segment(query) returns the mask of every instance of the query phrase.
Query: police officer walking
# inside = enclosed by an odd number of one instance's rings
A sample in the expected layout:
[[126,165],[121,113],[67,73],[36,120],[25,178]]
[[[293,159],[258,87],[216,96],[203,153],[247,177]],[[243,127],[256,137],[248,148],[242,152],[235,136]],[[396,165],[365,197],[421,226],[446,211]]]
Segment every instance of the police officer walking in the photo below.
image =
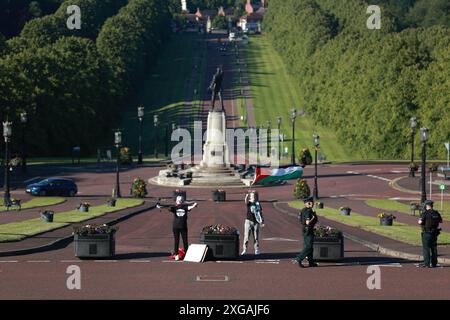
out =
[[302,226],[303,237],[304,239],[304,249],[299,254],[293,261],[293,263],[298,263],[299,268],[304,268],[302,261],[307,257],[309,262],[309,267],[317,267],[318,265],[314,263],[313,254],[314,232],[314,227],[318,220],[316,213],[313,209],[314,201],[312,197],[311,197],[304,200],[305,206],[301,211],[299,215],[299,219]]
[[[435,268],[437,265],[438,256],[437,253],[437,238],[440,233],[439,224],[442,223],[442,218],[439,212],[433,209],[433,201],[429,200],[424,202],[425,209],[420,218],[418,222],[422,227],[422,240],[424,263],[418,267],[425,268]],[[431,253],[431,262],[430,259],[430,251]]]

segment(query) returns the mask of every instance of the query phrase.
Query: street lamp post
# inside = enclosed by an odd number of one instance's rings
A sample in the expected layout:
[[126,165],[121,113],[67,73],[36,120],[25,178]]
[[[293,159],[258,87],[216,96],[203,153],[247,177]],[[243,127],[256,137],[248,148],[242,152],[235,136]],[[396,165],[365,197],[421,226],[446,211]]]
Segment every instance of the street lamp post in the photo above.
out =
[[6,205],[10,200],[10,192],[9,171],[9,148],[8,150],[10,140],[12,135],[12,122],[9,122],[7,119],[6,122],[3,122],[3,133],[5,144],[5,154],[4,165],[5,169],[4,186],[4,204]]
[[428,140],[429,134],[429,129],[425,127],[423,127],[419,130],[421,131],[422,151],[422,161],[421,176],[421,180],[420,184],[421,188],[421,202],[423,203],[427,200],[426,189],[426,144]]
[[27,168],[26,165],[26,156],[27,158],[26,151],[26,147],[25,134],[27,122],[28,121],[27,112],[26,113],[25,111],[20,114],[20,121],[22,125],[22,163],[21,168],[23,173],[25,173]]
[[158,124],[158,115],[155,114],[154,117],[154,156],[156,160],[158,157],[157,142],[158,136],[158,132],[157,128]]
[[280,140],[281,131],[280,131],[282,119],[281,117],[277,117],[277,121],[278,137],[278,159],[280,162],[281,158],[281,142],[280,144],[281,138]]
[[121,131],[116,131],[115,134],[115,145],[117,149],[117,157],[116,176],[116,186],[114,192],[114,197],[117,198],[121,198],[120,185],[119,173],[120,171],[120,147],[122,143],[122,135]]
[[313,136],[313,140],[315,152],[315,165],[314,184],[313,194],[314,200],[315,200],[319,199],[318,192],[318,171],[317,173],[318,165],[317,159],[318,157],[318,148],[320,144],[320,136],[316,134]]
[[292,127],[292,143],[291,158],[291,162],[292,166],[295,166],[295,121],[297,117],[297,111],[298,110],[294,109],[291,111]]
[[269,120],[267,120],[267,156],[270,157],[271,155],[271,147],[272,149],[271,142],[271,121]]
[[415,130],[418,124],[417,119],[416,117],[412,117],[410,120],[411,134],[411,161],[410,168],[409,177],[415,177],[415,171],[412,165],[414,162],[414,142]]
[[143,162],[142,142],[143,121],[145,112],[145,110],[143,106],[139,106],[141,107],[138,107],[138,111],[139,127],[139,147],[138,160],[138,164],[142,164]]

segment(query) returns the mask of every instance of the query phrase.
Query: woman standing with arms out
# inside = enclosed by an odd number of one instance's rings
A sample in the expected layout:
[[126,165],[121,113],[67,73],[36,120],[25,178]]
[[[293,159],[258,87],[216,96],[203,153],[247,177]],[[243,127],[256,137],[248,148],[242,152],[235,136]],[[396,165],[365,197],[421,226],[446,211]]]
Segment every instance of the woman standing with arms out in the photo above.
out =
[[[168,208],[168,211],[172,213],[174,218],[172,227],[174,238],[174,248],[173,255],[169,258],[176,260],[183,260],[184,256],[188,249],[188,228],[187,223],[188,213],[193,209],[198,206],[197,202],[191,205],[186,204],[182,196],[178,196],[176,199],[176,203],[175,206],[162,206],[158,201],[157,208],[159,209],[164,208]],[[179,253],[179,249],[180,235],[181,235],[183,242],[184,252]]]

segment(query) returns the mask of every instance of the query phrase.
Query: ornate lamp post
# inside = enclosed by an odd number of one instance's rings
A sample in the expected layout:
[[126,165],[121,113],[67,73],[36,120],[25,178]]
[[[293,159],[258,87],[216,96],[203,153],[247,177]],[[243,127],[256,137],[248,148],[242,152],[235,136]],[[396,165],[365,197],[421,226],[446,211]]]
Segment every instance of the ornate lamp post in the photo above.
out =
[[143,106],[139,106],[141,107],[138,107],[138,111],[139,127],[139,147],[138,160],[138,164],[142,164],[143,162],[142,142],[142,138],[143,122],[145,111],[144,107]]
[[419,130],[421,131],[422,151],[422,161],[421,176],[421,180],[420,184],[421,188],[421,202],[423,203],[427,200],[426,189],[426,144],[428,140],[429,136],[429,129],[425,127],[423,127]]
[[122,135],[121,131],[116,131],[115,134],[115,145],[117,149],[117,157],[116,176],[116,186],[114,192],[114,197],[117,198],[121,198],[120,185],[120,180],[119,176],[120,168],[120,149],[122,142]]
[[26,147],[25,134],[26,126],[28,121],[27,112],[26,113],[25,111],[20,114],[20,121],[22,125],[22,164],[21,168],[23,173],[25,173],[27,168],[26,165]]
[[281,117],[277,117],[277,121],[278,137],[278,152],[279,162],[281,159],[281,145],[280,141],[281,141],[280,137],[281,133],[281,125],[282,119]]
[[10,199],[10,192],[9,171],[9,148],[8,150],[10,140],[12,135],[12,123],[7,120],[5,121],[7,122],[3,122],[3,135],[5,143],[5,154],[4,165],[5,169],[4,186],[4,204],[9,203]]
[[158,136],[158,129],[157,131],[158,123],[158,116],[156,113],[154,116],[154,140],[154,155],[155,159],[158,158],[157,142]]
[[318,148],[320,144],[320,136],[316,134],[313,136],[313,140],[315,152],[315,166],[314,185],[313,194],[314,200],[315,200],[319,199],[318,192],[318,183],[317,164]]
[[414,163],[414,142],[415,130],[418,124],[417,119],[416,117],[412,117],[410,120],[411,134],[411,159],[410,168],[409,177],[415,177],[415,171],[413,167],[412,168],[412,163]]
[[292,166],[295,166],[295,121],[297,117],[297,111],[298,110],[294,109],[291,111],[292,127],[292,143],[291,158],[291,162]]

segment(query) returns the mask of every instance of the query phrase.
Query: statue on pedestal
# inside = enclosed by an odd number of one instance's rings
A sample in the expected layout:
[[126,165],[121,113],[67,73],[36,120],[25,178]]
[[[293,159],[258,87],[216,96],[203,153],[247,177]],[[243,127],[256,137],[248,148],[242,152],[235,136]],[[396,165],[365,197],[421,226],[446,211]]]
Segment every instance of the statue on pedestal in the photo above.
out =
[[218,67],[216,72],[213,77],[211,84],[208,89],[208,92],[212,92],[211,108],[210,111],[214,111],[215,107],[215,102],[217,98],[218,97],[219,97],[222,113],[224,110],[224,106],[222,96],[222,86],[224,74],[222,67]]

